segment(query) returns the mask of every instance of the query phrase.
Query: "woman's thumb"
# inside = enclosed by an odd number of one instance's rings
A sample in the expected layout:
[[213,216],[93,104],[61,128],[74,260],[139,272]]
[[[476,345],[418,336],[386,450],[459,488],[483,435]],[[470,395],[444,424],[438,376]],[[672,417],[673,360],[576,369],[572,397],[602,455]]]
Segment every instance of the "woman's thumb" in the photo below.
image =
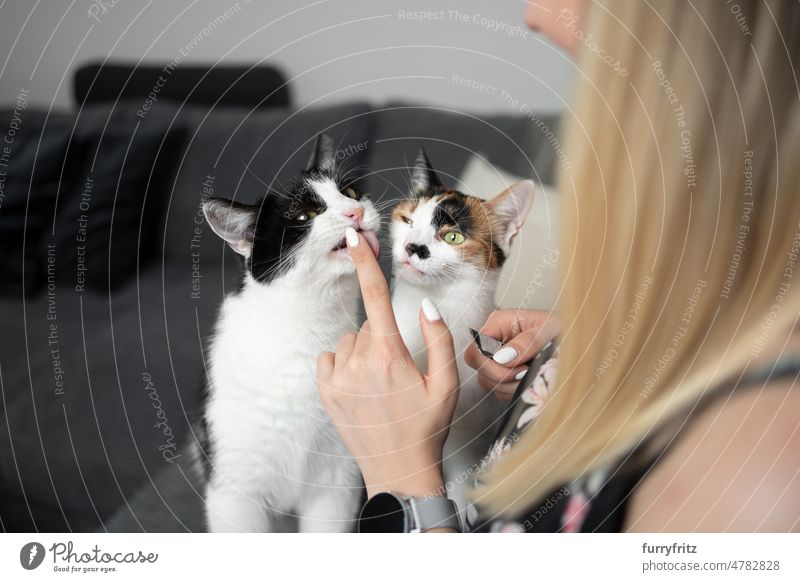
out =
[[512,369],[533,359],[535,355],[539,352],[547,341],[548,341],[543,334],[532,331],[522,331],[508,342],[501,348],[495,352],[492,358],[497,363]]

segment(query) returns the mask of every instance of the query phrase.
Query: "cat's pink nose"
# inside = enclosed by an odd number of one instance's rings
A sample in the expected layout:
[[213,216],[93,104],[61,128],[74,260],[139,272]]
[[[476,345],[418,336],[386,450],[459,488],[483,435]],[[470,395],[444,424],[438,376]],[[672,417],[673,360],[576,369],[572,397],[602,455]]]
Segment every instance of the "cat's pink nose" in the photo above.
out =
[[361,207],[357,207],[355,208],[349,209],[343,212],[344,216],[350,218],[360,227],[363,220],[364,213],[364,209]]

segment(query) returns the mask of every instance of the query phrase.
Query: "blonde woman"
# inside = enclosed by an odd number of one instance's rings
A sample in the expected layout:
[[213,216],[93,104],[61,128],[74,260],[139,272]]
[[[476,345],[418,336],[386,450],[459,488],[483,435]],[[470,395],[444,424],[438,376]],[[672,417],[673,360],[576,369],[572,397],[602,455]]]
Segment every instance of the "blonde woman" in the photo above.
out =
[[[793,0],[739,0],[735,5],[713,1],[541,0],[528,6],[526,21],[575,56],[577,70],[572,105],[564,114],[571,173],[560,176],[563,258],[557,319],[541,312],[498,311],[483,330],[507,343],[491,360],[476,351],[466,354],[484,386],[512,403],[499,438],[474,490],[470,529],[488,531],[800,531],[800,325],[800,4]],[[363,531],[461,531],[461,525],[450,519],[441,472],[442,447],[453,412],[458,380],[450,336],[433,303],[423,302],[419,318],[429,348],[429,370],[418,371],[399,337],[383,278],[365,242],[353,231],[347,238],[362,286],[369,319],[359,334],[343,337],[335,354],[320,354],[318,376],[322,400],[363,472],[369,497],[360,525]],[[557,329],[560,337],[558,364],[548,360],[523,391],[513,380]],[[377,362],[405,362],[403,366],[362,365]]]

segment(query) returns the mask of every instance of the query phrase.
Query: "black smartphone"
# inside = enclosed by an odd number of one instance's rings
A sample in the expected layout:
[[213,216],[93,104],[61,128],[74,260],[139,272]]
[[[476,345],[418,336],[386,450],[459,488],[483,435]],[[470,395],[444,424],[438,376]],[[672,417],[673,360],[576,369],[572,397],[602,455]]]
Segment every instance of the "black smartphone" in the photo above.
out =
[[[526,373],[519,382],[510,402],[508,407],[504,413],[498,427],[494,440],[496,441],[500,438],[503,427],[507,427],[512,414],[514,413],[516,403],[518,402],[524,392],[531,386],[543,364],[555,356],[556,352],[556,348],[557,337],[546,343],[538,353],[527,363],[528,369]],[[477,346],[480,351],[485,355],[490,358],[497,349],[504,344],[497,340],[471,330]],[[499,344],[491,353],[485,352],[478,343],[479,339],[476,334],[480,335],[480,339],[483,343],[483,338],[487,338]],[[493,342],[488,344],[494,346]]]

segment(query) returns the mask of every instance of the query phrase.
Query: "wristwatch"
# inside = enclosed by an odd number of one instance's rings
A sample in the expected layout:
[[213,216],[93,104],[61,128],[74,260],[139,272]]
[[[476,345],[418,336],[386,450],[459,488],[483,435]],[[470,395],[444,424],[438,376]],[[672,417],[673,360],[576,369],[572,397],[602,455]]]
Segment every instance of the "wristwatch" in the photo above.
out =
[[462,531],[457,504],[444,496],[412,497],[387,492],[383,492],[375,495],[367,501],[363,507],[359,518],[358,529],[359,533],[418,533],[437,528],[451,528],[458,532]]

